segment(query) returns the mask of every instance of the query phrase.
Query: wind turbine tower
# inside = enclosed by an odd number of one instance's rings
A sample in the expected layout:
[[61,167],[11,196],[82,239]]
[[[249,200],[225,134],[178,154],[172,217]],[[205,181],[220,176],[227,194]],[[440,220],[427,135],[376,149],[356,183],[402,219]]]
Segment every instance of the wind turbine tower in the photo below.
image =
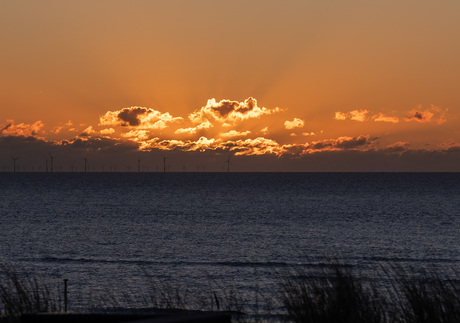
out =
[[15,174],[16,170],[16,161],[21,157],[14,157],[10,155],[10,156],[13,160],[13,171]]
[[53,170],[53,162],[54,158],[49,151],[48,153],[50,157],[50,171],[52,174]]

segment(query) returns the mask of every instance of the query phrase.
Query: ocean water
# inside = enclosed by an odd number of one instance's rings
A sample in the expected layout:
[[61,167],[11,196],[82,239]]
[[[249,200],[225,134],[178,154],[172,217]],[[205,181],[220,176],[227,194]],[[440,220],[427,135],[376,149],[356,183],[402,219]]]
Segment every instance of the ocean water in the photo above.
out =
[[376,265],[390,263],[411,267],[435,267],[442,273],[447,273],[460,265],[460,174],[452,173],[14,173],[0,173],[0,263],[58,285],[69,278],[69,308],[82,311],[101,299],[126,293],[143,298],[150,279],[160,283],[183,287],[194,293],[230,288],[242,293],[260,292],[275,298],[280,273],[287,268],[320,267],[335,260],[352,265],[371,276]]

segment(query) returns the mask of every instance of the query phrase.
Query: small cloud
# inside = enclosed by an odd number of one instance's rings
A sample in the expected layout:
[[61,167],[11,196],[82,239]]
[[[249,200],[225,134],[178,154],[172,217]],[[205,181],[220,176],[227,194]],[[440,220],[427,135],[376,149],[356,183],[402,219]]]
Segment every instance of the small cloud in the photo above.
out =
[[377,122],[382,122],[395,123],[399,123],[399,118],[394,116],[385,116],[384,114],[380,113],[378,114],[373,116],[372,119]]
[[347,118],[347,114],[342,112],[335,112],[335,119],[338,120],[346,120]]
[[131,139],[135,141],[142,140],[146,140],[149,138],[147,130],[132,130],[128,132],[121,135],[123,137]]
[[354,150],[363,147],[371,145],[373,142],[369,135],[361,135],[357,137],[342,136],[336,139],[329,139],[316,141],[309,143],[305,144],[306,151],[307,153],[323,151],[332,150]]
[[109,111],[104,115],[100,117],[99,125],[104,126],[117,126],[134,127],[142,129],[163,129],[167,127],[167,124],[183,120],[181,117],[174,117],[168,113],[162,113],[153,109],[142,107],[129,107],[114,111]]
[[58,134],[62,131],[63,127],[59,126],[57,127],[55,127],[51,132],[55,134]]
[[100,134],[105,135],[109,135],[114,133],[116,131],[112,128],[108,128],[106,129],[100,130]]
[[368,114],[368,110],[364,109],[365,110],[354,110],[350,112],[351,118],[351,120],[362,122],[366,120],[366,115]]
[[86,135],[90,135],[95,133],[96,131],[92,128],[94,127],[91,126],[87,127],[84,131],[83,129],[83,134]]
[[286,129],[290,130],[291,129],[298,128],[302,128],[304,125],[304,121],[298,118],[295,118],[291,121],[285,121],[284,125]]
[[436,123],[438,124],[442,124],[446,122],[447,120],[446,116],[448,111],[448,108],[443,109],[443,108],[437,106],[431,105],[431,110],[435,112],[434,113],[438,115]]
[[266,127],[262,129],[259,131],[263,134],[268,134],[269,130],[268,127]]
[[442,124],[447,121],[446,117],[448,109],[446,108],[444,109],[440,107],[432,105],[429,109],[422,110],[421,105],[417,108],[419,109],[414,109],[410,110],[409,114],[403,119],[406,121],[414,121],[422,123],[426,123],[433,122],[437,124]]
[[290,135],[291,137],[295,137],[298,135],[295,133],[291,133]]
[[5,136],[15,136],[36,137],[40,134],[42,134],[45,132],[41,129],[44,127],[44,123],[41,121],[37,121],[31,124],[22,123],[16,124],[14,120],[7,120],[7,124],[0,128],[0,135]]
[[307,133],[309,132],[306,132],[301,134],[303,136],[314,136],[317,134],[313,132]]
[[125,152],[136,151],[138,148],[138,144],[133,141],[129,140],[124,141],[103,137],[79,137],[72,140],[66,141],[61,141],[61,146],[65,147],[69,147],[77,149],[83,149],[87,151],[112,151]]
[[233,141],[226,142],[223,147],[235,151],[235,155],[247,155],[245,156],[272,154],[280,156],[287,151],[280,145],[276,141],[262,137],[258,137],[254,139],[250,139]]
[[430,122],[434,114],[428,110],[423,111],[419,111],[419,110],[414,109],[410,111],[409,115],[404,118],[406,120],[404,121],[409,121],[426,122]]
[[185,134],[183,133],[195,134],[197,131],[197,127],[190,127],[188,128],[180,128],[175,131],[175,134]]
[[239,137],[246,136],[252,132],[250,131],[239,132],[235,130],[231,130],[231,131],[224,133],[220,133],[219,136],[222,137],[226,138],[235,137]]
[[185,133],[194,134],[199,130],[212,128],[213,126],[207,119],[206,121],[202,123],[195,127],[185,128],[181,128],[176,130],[175,133],[177,134],[181,134]]
[[400,141],[393,144],[387,146],[386,149],[387,151],[397,153],[401,153],[407,150],[410,144],[411,143],[407,142]]
[[270,109],[263,107],[259,107],[255,98],[251,97],[242,102],[229,100],[225,99],[218,102],[214,98],[209,100],[206,105],[200,109],[195,111],[189,115],[189,119],[194,123],[200,123],[208,121],[217,121],[223,124],[223,126],[230,126],[235,124],[236,122],[249,119],[259,118],[264,115],[267,115],[282,111],[278,108]]
[[354,137],[339,137],[334,143],[336,147],[346,149],[354,149],[358,147],[366,145],[370,143],[370,136],[368,135],[360,135],[362,136]]
[[448,143],[444,143],[439,145],[443,151],[448,152],[460,153],[460,143],[452,142]]
[[366,109],[361,109],[363,110],[354,110],[347,112],[335,112],[335,119],[338,120],[345,120],[350,119],[350,120],[362,122],[366,120],[367,114],[370,112]]

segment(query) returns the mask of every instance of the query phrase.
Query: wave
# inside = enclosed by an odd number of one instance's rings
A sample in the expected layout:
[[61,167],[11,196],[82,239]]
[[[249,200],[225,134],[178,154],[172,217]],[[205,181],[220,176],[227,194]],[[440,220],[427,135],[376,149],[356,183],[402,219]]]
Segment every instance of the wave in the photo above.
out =
[[156,266],[174,267],[178,266],[185,267],[210,267],[267,268],[328,268],[333,266],[348,267],[352,267],[365,263],[369,263],[402,264],[400,263],[413,264],[422,263],[427,265],[434,264],[455,264],[460,263],[460,259],[428,258],[411,258],[389,257],[374,256],[370,257],[349,257],[343,260],[326,258],[322,259],[311,259],[305,262],[253,261],[181,261],[128,259],[89,258],[79,257],[76,258],[47,256],[42,258],[28,259],[22,259],[23,261],[34,262],[72,264],[111,264],[132,265],[141,267]]

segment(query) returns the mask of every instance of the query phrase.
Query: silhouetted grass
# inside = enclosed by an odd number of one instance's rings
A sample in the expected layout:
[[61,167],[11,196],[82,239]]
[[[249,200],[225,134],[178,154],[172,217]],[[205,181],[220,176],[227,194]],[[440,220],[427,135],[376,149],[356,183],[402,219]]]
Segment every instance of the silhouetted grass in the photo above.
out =
[[389,287],[377,286],[376,281],[364,281],[360,275],[352,271],[349,266],[342,266],[335,264],[331,268],[323,270],[320,274],[312,274],[307,271],[297,271],[293,274],[286,275],[281,284],[284,292],[281,297],[281,301],[287,312],[289,320],[295,322],[325,322],[329,323],[342,322],[375,322],[382,323],[386,322],[417,323],[431,322],[435,323],[460,322],[460,292],[458,279],[440,278],[436,272],[405,270],[400,267],[392,266],[388,268],[380,268],[381,279],[391,283]]
[[382,301],[379,297],[374,286],[364,288],[352,273],[350,268],[334,265],[331,269],[323,270],[319,277],[311,277],[306,271],[298,271],[293,275],[284,278],[282,283],[284,294],[280,298],[287,311],[289,318],[295,322],[310,322],[314,323],[319,322],[365,322],[369,323],[376,322],[384,322],[385,316]]
[[60,311],[61,305],[60,293],[52,294],[48,286],[34,278],[22,275],[20,276],[17,272],[6,267],[1,267],[0,292],[0,312],[2,317],[13,318],[19,317],[21,314]]
[[460,322],[460,290],[459,281],[441,277],[434,272],[428,272],[424,270],[417,275],[410,275],[404,272],[398,271],[397,276],[397,280],[400,288],[399,293],[402,300],[400,304],[400,315],[401,321],[409,323],[448,322]]
[[[303,269],[291,270],[279,276],[280,290],[274,292],[272,300],[257,292],[249,296],[238,294],[236,286],[220,286],[214,283],[200,291],[147,278],[147,293],[140,296],[136,293],[128,293],[116,296],[108,293],[100,301],[100,306],[94,307],[93,311],[126,309],[176,309],[222,311],[231,313],[235,322],[261,322],[270,317],[272,321],[303,322],[333,322],[380,323],[392,322],[411,323],[438,322],[443,323],[460,322],[460,287],[457,273],[448,277],[439,275],[434,269],[424,270],[404,269],[398,266],[388,265],[377,268],[378,277],[370,279],[348,265],[334,263],[321,270]],[[47,285],[25,275],[20,275],[13,270],[3,267],[0,276],[0,309],[1,317],[13,320],[26,313],[62,311],[62,302],[61,291],[51,292]],[[271,306],[282,310],[270,315],[266,315],[267,309]]]

